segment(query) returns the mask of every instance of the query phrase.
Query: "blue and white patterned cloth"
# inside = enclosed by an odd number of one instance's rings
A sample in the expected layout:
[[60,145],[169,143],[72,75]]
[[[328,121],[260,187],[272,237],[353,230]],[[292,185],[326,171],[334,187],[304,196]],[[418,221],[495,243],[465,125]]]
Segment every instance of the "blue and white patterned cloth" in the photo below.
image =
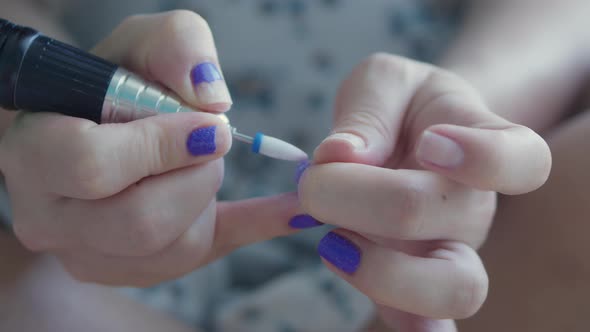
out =
[[[181,8],[195,10],[208,21],[214,34],[223,71],[234,100],[234,107],[228,114],[233,124],[243,132],[252,134],[259,130],[293,143],[310,153],[329,132],[334,97],[340,82],[365,57],[376,51],[393,53],[424,61],[435,61],[454,34],[460,21],[463,5],[459,0],[317,0],[271,0],[249,1],[225,0],[208,1],[188,0],[116,0],[94,1],[76,1],[64,15],[64,21],[83,46],[89,47],[102,38],[124,17],[132,13],[153,12]],[[125,289],[121,291],[151,306],[171,313],[188,324],[209,331],[282,331],[358,331],[373,317],[374,308],[368,299],[345,282],[333,275],[320,262],[314,247],[329,225],[294,235],[246,247],[182,278],[147,289]],[[246,146],[237,142],[227,157],[225,181],[220,194],[220,199],[236,199],[295,190],[293,178],[296,165],[251,154]]]

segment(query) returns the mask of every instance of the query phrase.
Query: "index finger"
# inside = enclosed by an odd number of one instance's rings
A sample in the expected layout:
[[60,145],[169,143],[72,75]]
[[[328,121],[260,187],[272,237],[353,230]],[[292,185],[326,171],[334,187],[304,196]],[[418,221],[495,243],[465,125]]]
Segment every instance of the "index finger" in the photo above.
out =
[[206,21],[196,13],[185,10],[176,10],[168,12],[150,15],[136,15],[127,19],[113,31],[111,35],[94,48],[93,52],[110,60],[121,64],[125,67],[149,80],[160,82],[180,96],[185,102],[201,110],[216,112],[226,111],[231,107],[232,101],[221,71],[212,33]]

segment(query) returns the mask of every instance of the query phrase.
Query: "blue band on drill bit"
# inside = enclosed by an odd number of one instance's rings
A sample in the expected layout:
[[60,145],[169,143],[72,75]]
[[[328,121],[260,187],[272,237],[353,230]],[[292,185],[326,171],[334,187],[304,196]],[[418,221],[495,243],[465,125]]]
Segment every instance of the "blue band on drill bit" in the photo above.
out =
[[256,133],[252,145],[252,152],[257,153],[259,153],[263,137],[264,137],[264,134],[260,133]]

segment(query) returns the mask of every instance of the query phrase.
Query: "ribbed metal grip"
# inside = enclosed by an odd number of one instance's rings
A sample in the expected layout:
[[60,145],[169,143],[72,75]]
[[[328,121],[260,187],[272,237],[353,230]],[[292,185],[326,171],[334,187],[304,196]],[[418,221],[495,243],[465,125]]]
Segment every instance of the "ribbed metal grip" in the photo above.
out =
[[146,117],[155,115],[159,113],[166,113],[189,112],[193,110],[180,102],[172,92],[157,84],[148,82],[128,71],[120,67],[112,77],[111,83],[107,90],[102,111],[102,117],[101,121],[104,123],[112,123],[125,122]]
[[117,66],[105,60],[84,51],[42,35],[38,35],[32,41],[25,54],[18,75],[14,99],[16,108],[31,111],[39,111],[56,112],[68,115],[87,118],[100,124],[104,99]]

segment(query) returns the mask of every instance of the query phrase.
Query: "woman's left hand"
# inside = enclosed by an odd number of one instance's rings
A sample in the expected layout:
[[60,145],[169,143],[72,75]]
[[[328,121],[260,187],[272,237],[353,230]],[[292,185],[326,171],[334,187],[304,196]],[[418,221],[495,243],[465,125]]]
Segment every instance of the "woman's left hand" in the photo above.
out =
[[474,314],[481,306],[487,296],[488,280],[484,267],[476,251],[484,242],[496,209],[496,192],[507,194],[522,194],[536,189],[546,181],[551,167],[551,153],[545,141],[529,128],[509,122],[489,110],[477,92],[457,76],[438,68],[391,55],[377,54],[362,62],[342,85],[337,98],[332,134],[316,148],[312,165],[305,170],[299,181],[299,197],[304,210],[319,221],[340,227],[325,236],[320,242],[318,250],[328,267],[377,303],[383,319],[398,327],[399,331],[456,331],[453,319],[465,318]]

